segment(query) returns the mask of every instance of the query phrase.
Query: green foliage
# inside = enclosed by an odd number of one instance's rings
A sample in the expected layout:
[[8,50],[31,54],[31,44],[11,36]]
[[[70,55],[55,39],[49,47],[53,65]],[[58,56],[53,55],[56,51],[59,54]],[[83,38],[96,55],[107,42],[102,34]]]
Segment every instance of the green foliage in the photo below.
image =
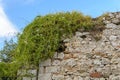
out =
[[0,54],[1,58],[0,56],[2,62],[11,62],[12,61],[12,57],[14,53],[15,48],[16,50],[17,45],[13,40],[12,38],[10,41],[5,40],[5,45],[1,51],[0,50]]
[[2,71],[2,73],[0,73],[0,76],[16,76],[16,71],[17,73],[18,69],[29,69],[34,67],[34,68],[38,69],[39,63],[42,61],[52,57],[56,51],[60,48],[62,44],[61,45],[62,41],[66,38],[69,38],[74,35],[75,32],[79,30],[80,31],[91,31],[97,29],[100,29],[98,28],[97,28],[96,23],[98,26],[104,23],[101,22],[101,19],[99,19],[95,22],[90,16],[86,16],[81,13],[77,12],[60,12],[62,13],[50,14],[49,14],[45,16],[37,16],[32,23],[31,23],[27,26],[25,28],[22,34],[19,36],[17,48],[15,50],[13,49],[9,50],[7,53],[11,52],[11,50],[14,51],[15,51],[14,57],[10,63],[9,64],[4,62],[0,63],[0,71]]
[[0,77],[6,77],[11,76],[11,77],[16,75],[17,67],[17,63],[13,62],[13,57],[15,53],[15,50],[17,46],[17,43],[14,42],[12,38],[10,41],[5,41],[5,44],[2,50],[0,50],[0,57],[1,55],[0,60],[1,58],[0,67]]
[[37,66],[41,61],[52,57],[54,53],[58,50],[61,45],[61,43],[65,38],[69,38],[74,35],[74,34],[77,30],[82,31],[91,31],[96,29],[98,30],[100,29],[96,27],[103,25],[103,24],[100,17],[96,21],[96,23],[90,16],[86,16],[81,13],[77,12],[68,12],[64,13],[60,12],[62,13],[50,14],[49,14],[45,16],[37,16],[32,23],[29,24],[24,30],[22,34],[19,39],[18,44],[16,51],[16,56],[18,60],[18,57],[22,59],[23,63],[20,63],[25,67],[27,65],[32,65]]
[[[77,12],[65,12],[67,13],[63,13],[49,14],[45,16],[37,16],[34,21],[27,26],[24,30],[21,36],[20,36],[17,48],[17,56],[27,55],[26,56],[25,61],[27,61],[28,65],[33,64],[33,65],[37,65],[39,62],[48,58],[51,58],[55,52],[56,51],[57,51],[61,44],[60,43],[62,40],[68,37],[70,37],[74,34],[76,30],[80,29],[84,30],[88,30],[91,29],[93,24],[92,21],[91,17],[87,16],[85,16],[81,13]],[[23,63],[25,66],[26,64],[25,62],[25,64]]]
[[0,72],[0,77],[9,77],[16,76],[16,72],[18,69],[18,64],[14,63],[10,63],[0,62],[0,68],[1,74]]

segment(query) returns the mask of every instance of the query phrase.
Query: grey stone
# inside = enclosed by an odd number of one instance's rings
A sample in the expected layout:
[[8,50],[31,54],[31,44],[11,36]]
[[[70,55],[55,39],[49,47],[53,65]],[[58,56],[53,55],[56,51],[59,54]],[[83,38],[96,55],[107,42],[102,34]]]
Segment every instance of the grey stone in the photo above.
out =
[[101,64],[108,65],[106,64],[110,64],[110,60],[106,58],[104,58],[101,60]]
[[60,71],[60,67],[58,66],[49,66],[51,67],[46,67],[46,73],[54,73],[52,72],[56,73]]
[[113,29],[117,28],[117,25],[116,25],[112,23],[109,24],[108,25],[107,23],[106,28],[110,28]]
[[62,52],[60,53],[58,53],[58,57],[59,59],[63,59],[64,57],[64,53]]
[[99,65],[101,65],[101,61],[99,59],[95,59],[94,62],[94,64]]
[[106,24],[108,24],[112,22],[110,21],[104,20],[103,22]]
[[105,78],[101,78],[98,80],[107,80]]
[[90,80],[90,77],[85,77],[84,80]]
[[23,80],[31,80],[31,78],[29,77],[23,77]]
[[53,57],[56,59],[57,57],[58,59],[58,54],[59,53],[55,52]]
[[44,67],[39,67],[39,74],[41,74],[45,73],[45,71]]
[[83,32],[82,35],[89,35],[91,33],[87,32]]
[[52,80],[64,80],[64,75],[57,74],[59,75],[54,74],[52,77]]
[[54,60],[52,63],[53,66],[59,66],[61,64],[60,60]]
[[120,19],[120,12],[117,16],[116,14],[116,18],[119,19]]
[[117,59],[113,59],[112,58],[111,63],[116,64],[118,64],[120,62],[120,58],[115,58]]
[[[39,74],[39,80],[52,80],[51,77],[51,73],[48,73],[44,74]],[[29,78],[29,80],[30,80],[30,79]]]
[[65,43],[70,41],[70,39],[66,39],[62,41],[65,42]]
[[65,79],[63,80],[74,80],[69,76],[65,76]]
[[23,79],[21,80],[36,80],[36,77],[31,77],[33,78],[29,77],[23,77]]
[[33,77],[32,80],[36,80],[36,77]]
[[28,74],[29,73],[33,75],[36,75],[37,71],[38,70],[28,70]]
[[84,79],[80,76],[75,76],[73,80],[82,80]]
[[117,36],[112,35],[108,38],[112,41],[116,41],[117,37]]
[[120,23],[120,20],[116,18],[114,18],[113,20],[112,18],[112,23],[116,24]]
[[39,66],[41,67],[46,66],[51,66],[51,59],[48,59],[46,60],[42,62],[41,62]]
[[109,79],[112,80],[120,80],[120,74],[119,76],[111,75]]
[[76,65],[76,63],[75,59],[71,59],[73,58],[65,60],[61,63],[65,66],[68,66],[72,67]]
[[110,13],[108,14],[110,18],[114,18],[114,14],[112,13]]
[[79,37],[83,34],[80,32],[76,32],[76,36]]
[[87,42],[85,41],[80,42],[83,44],[84,44]]

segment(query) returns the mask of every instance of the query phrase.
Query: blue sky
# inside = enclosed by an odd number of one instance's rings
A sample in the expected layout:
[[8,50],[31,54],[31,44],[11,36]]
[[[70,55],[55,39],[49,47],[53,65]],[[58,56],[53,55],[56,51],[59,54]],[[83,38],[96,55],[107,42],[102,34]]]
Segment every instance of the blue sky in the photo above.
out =
[[87,15],[89,15],[93,17],[96,17],[106,12],[113,12],[120,11],[120,0],[0,0],[0,47],[1,49],[3,47],[3,43],[5,39],[9,39],[10,37],[14,36],[14,33],[18,32],[23,30],[25,26],[29,23],[38,15],[45,15],[45,14],[58,12],[65,11],[79,11]]

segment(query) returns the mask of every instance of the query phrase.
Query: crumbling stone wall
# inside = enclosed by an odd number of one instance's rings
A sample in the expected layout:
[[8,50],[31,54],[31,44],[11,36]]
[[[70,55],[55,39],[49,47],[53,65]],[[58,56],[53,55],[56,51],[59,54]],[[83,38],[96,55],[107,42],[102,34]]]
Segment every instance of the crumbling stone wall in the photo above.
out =
[[[75,36],[70,39],[66,39],[64,40],[66,48],[64,52],[59,53],[55,53],[54,57],[51,59],[49,59],[41,63],[40,62],[39,69],[40,67],[39,76],[39,80],[120,80],[120,12],[115,12],[117,13],[107,13],[110,15],[107,17],[103,18],[103,22],[107,25],[105,25],[106,29],[103,32],[99,41],[96,41],[94,37],[88,32],[76,32]],[[24,77],[23,80],[35,80],[35,78],[30,78]],[[83,37],[84,35],[84,39]]]

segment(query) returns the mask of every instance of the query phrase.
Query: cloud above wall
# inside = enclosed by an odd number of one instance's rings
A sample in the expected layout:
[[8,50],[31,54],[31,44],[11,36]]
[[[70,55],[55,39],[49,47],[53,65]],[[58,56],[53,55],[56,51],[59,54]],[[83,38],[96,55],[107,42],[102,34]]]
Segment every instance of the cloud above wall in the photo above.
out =
[[8,18],[6,14],[2,5],[2,0],[0,0],[0,38],[3,37],[10,37],[16,35],[14,34],[18,32],[14,25],[12,23]]

